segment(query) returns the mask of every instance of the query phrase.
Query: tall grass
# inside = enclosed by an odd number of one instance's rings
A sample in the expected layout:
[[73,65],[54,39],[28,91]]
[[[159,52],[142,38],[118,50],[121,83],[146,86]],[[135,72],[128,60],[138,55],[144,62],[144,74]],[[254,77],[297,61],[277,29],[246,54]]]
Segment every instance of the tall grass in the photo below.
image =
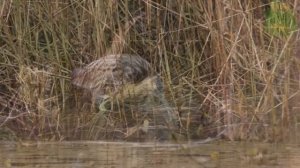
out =
[[[142,0],[134,1],[124,0],[116,1],[70,0],[32,1],[14,0],[0,2],[0,26],[1,31],[0,46],[0,129],[7,128],[21,138],[36,139],[98,139],[102,137],[113,137],[108,128],[118,129],[124,126],[116,118],[108,116],[103,118],[79,103],[81,97],[70,84],[70,73],[73,68],[81,66],[109,53],[125,53],[138,54],[148,60],[157,72],[162,75],[166,86],[166,96],[180,117],[181,133],[190,138],[201,138],[214,135],[221,135],[232,140],[239,139],[258,139],[275,140],[283,138],[280,133],[287,133],[286,129],[290,127],[294,116],[293,107],[297,106],[291,100],[297,96],[297,80],[298,63],[295,56],[295,49],[297,32],[285,32],[283,36],[273,36],[269,31],[265,31],[265,14],[270,5],[256,0],[196,1],[169,0],[165,1]],[[287,0],[286,6],[292,5],[297,1]],[[102,119],[109,120],[108,124],[103,124]]]

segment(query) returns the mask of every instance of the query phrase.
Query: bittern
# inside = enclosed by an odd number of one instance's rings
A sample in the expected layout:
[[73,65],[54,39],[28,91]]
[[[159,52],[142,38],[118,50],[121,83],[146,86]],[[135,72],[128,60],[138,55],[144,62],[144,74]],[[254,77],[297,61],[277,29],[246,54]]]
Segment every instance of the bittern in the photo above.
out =
[[150,72],[150,64],[144,59],[136,55],[119,54],[117,55],[108,55],[101,58],[97,60],[92,62],[85,67],[73,70],[72,75],[72,84],[77,86],[88,90],[92,93],[94,100],[100,100],[100,102],[108,97],[108,95],[113,95],[117,93],[122,87],[128,84],[134,84],[140,82],[148,76]]
[[[113,55],[108,55],[90,63],[85,67],[73,70],[72,75],[72,84],[88,90],[92,93],[93,102],[99,105],[100,110],[106,110],[106,106],[107,102],[113,103],[116,100],[123,100],[125,103],[137,105],[151,106],[151,103],[147,103],[147,97],[158,98],[160,103],[164,106],[168,106],[168,104],[164,97],[163,84],[161,78],[157,75],[151,75],[151,69],[150,64],[148,61],[137,55],[121,54],[117,54]],[[174,121],[174,115],[169,110],[164,117],[169,121]]]

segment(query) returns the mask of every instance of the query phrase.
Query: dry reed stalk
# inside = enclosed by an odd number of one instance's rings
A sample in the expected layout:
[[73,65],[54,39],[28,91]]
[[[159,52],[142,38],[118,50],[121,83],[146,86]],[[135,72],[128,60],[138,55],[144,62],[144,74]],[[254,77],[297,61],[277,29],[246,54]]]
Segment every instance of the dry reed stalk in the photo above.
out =
[[[292,105],[289,101],[293,95],[290,86],[299,80],[291,75],[298,65],[291,67],[294,63],[294,53],[295,39],[293,34],[284,38],[273,37],[265,31],[265,11],[271,5],[258,0],[196,1],[188,3],[180,0],[158,1],[149,0],[141,1],[75,1],[61,0],[40,2],[15,0],[0,3],[0,17],[1,38],[0,43],[1,48],[0,57],[0,101],[8,102],[6,106],[0,105],[0,116],[6,118],[13,114],[17,117],[3,124],[12,128],[15,121],[21,127],[26,128],[26,132],[13,129],[17,134],[29,137],[40,134],[49,139],[55,136],[57,139],[66,138],[93,139],[108,137],[113,138],[115,132],[123,132],[124,125],[115,123],[122,120],[126,120],[121,113],[118,118],[113,115],[107,117],[108,122],[103,125],[89,124],[94,116],[97,120],[96,114],[88,113],[86,108],[74,108],[76,94],[71,88],[69,78],[71,69],[79,65],[86,64],[110,52],[132,53],[144,56],[156,71],[160,72],[166,84],[167,93],[166,97],[172,106],[178,111],[181,118],[182,134],[186,134],[189,139],[221,134],[230,139],[268,139],[276,138],[293,119]],[[45,86],[49,79],[51,83],[51,92],[48,97],[41,94],[47,90]],[[41,75],[40,71],[48,72],[47,67],[51,67],[51,76]],[[287,0],[284,4],[295,4],[296,0]],[[33,81],[39,83],[39,87],[32,85]],[[20,115],[31,111],[30,115]],[[131,121],[124,121],[127,125]],[[49,102],[52,107],[48,107]]]

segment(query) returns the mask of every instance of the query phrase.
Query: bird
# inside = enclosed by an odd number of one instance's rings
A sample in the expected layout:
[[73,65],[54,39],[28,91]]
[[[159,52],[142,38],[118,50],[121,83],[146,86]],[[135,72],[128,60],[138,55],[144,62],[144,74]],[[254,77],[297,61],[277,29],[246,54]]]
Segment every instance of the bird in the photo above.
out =
[[[154,106],[170,107],[168,102],[164,96],[164,86],[161,76],[151,71],[153,71],[148,61],[138,55],[124,54],[111,54],[102,57],[81,68],[76,68],[72,71],[71,78],[71,83],[76,86],[88,90],[92,95],[92,100],[98,107],[100,111],[109,111],[107,106],[113,107],[115,105],[119,106],[119,102],[122,102],[124,107],[137,107],[137,109],[148,112],[153,108],[150,106]],[[171,123],[172,127],[176,124],[176,115],[170,110],[166,110],[162,115],[163,120],[168,124]]]
[[109,97],[109,95],[114,95],[120,91],[124,86],[129,85],[135,84],[140,82],[150,75],[151,68],[150,67],[150,63],[146,60],[138,55],[122,54],[111,54],[100,58],[94,61],[82,68],[75,68],[72,72],[71,78],[72,84],[80,88],[86,89],[92,93],[92,98],[97,102],[101,102]]

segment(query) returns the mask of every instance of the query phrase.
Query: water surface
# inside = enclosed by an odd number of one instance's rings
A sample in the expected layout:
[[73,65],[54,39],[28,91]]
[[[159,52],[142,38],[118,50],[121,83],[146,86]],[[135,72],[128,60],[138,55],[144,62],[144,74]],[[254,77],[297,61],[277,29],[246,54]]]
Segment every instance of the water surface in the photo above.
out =
[[250,143],[240,142],[227,142],[221,141],[204,144],[195,142],[178,144],[176,143],[144,143],[114,142],[82,141],[78,142],[0,142],[0,167],[18,167],[27,168],[40,167],[55,168],[59,167],[66,168],[102,167],[115,168],[121,167],[138,168],[156,167],[177,168],[197,168],[201,167],[214,168],[233,168],[237,167],[266,168],[296,168],[300,167],[300,150],[299,145],[293,144]]

